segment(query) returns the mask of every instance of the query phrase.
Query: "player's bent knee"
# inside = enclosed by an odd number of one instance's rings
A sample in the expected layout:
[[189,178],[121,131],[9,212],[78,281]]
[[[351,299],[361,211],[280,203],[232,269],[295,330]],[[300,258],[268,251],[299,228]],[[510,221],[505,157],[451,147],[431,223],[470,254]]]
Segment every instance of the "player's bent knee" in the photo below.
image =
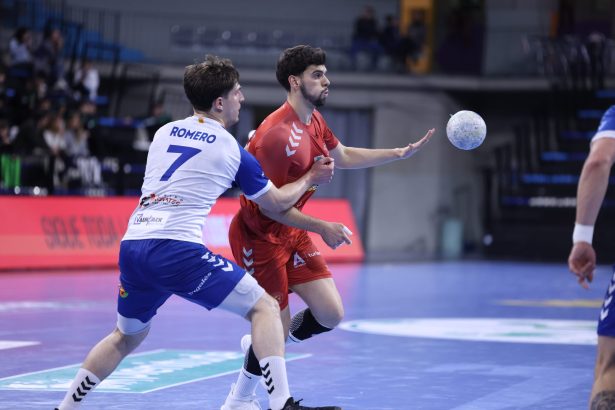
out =
[[342,305],[337,305],[320,314],[315,312],[313,312],[315,318],[318,323],[330,329],[334,328],[341,323],[344,317],[344,309]]
[[255,305],[251,313],[259,313],[275,317],[278,321],[280,316],[280,312],[279,305],[275,299],[268,294],[264,293]]

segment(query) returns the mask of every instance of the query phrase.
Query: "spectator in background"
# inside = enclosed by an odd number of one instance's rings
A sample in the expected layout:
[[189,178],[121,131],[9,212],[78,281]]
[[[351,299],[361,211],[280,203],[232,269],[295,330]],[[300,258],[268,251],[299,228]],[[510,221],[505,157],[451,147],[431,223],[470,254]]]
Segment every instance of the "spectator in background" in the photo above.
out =
[[62,55],[64,40],[59,29],[55,28],[47,27],[44,32],[44,36],[43,41],[34,54],[35,70],[44,72],[46,76],[48,85],[52,88],[66,88],[66,82],[64,76],[64,63]]
[[[14,142],[15,150],[19,155],[33,155],[41,157],[46,156],[48,153],[47,145],[43,136],[43,132],[49,122],[50,116],[48,109],[39,109],[33,116],[24,121],[20,126]],[[43,107],[48,105],[48,101],[46,102],[40,102]]]
[[172,121],[172,116],[164,111],[164,103],[161,101],[156,101],[151,107],[148,116],[143,119],[143,124],[146,130],[148,135],[149,141],[152,141],[155,133],[157,129],[163,125]]
[[52,194],[54,189],[62,186],[66,165],[67,154],[66,153],[65,124],[61,114],[56,112],[52,114],[43,132],[43,137],[50,155],[50,167],[52,180],[47,184]]
[[426,10],[422,9],[414,9],[411,14],[411,21],[407,31],[407,35],[404,40],[406,43],[404,47],[405,51],[415,63],[421,58],[427,39],[427,25],[426,21],[427,17]]
[[401,38],[399,28],[399,22],[396,16],[388,14],[385,18],[385,23],[381,33],[380,34],[380,43],[384,52],[391,60],[393,68],[397,68],[400,62],[404,60],[404,56],[400,55]]
[[101,185],[101,167],[97,158],[90,155],[89,144],[89,131],[84,128],[80,113],[75,111],[68,114],[67,118],[66,129],[64,135],[66,146],[66,152],[77,172],[77,176],[80,180],[82,186],[89,187]]
[[10,62],[12,66],[27,65],[32,64],[32,33],[27,27],[19,27],[14,34],[9,43],[9,48]]
[[379,42],[380,35],[374,9],[369,5],[365,6],[360,16],[355,20],[351,48],[351,58],[354,66],[357,67],[357,59],[359,55],[363,53],[369,55],[371,64],[370,69],[376,69],[382,52],[382,48]]
[[91,60],[84,59],[81,64],[81,65],[75,72],[73,80],[74,98],[78,101],[85,98],[95,102],[98,95],[98,90],[100,83],[100,78],[98,70],[94,66]]

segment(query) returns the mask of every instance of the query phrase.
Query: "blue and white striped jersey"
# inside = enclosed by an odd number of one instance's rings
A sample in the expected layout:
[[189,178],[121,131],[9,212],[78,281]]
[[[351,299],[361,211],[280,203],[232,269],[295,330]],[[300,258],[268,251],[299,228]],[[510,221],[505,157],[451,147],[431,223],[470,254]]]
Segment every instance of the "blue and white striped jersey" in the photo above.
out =
[[146,239],[173,239],[203,244],[202,232],[206,217],[218,198],[235,182],[249,199],[257,198],[265,193],[271,188],[272,184],[265,176],[257,160],[240,146],[233,136],[219,123],[213,120],[194,116],[181,120],[175,121],[165,125],[158,130],[149,149],[140,203],[131,216],[123,240]]

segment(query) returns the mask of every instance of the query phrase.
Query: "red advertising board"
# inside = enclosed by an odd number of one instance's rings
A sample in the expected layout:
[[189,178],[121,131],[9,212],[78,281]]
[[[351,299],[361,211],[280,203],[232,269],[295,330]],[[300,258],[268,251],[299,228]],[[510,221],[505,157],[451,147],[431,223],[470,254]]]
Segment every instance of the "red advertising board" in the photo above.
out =
[[[67,268],[116,267],[119,243],[125,231],[128,218],[139,201],[136,197],[91,198],[79,197],[0,197],[0,269]],[[328,262],[362,261],[364,255],[360,238],[349,203],[345,200],[312,199],[304,208],[305,213],[327,220],[344,223],[354,233],[352,245],[340,247],[334,251],[327,247],[318,235],[311,236]],[[240,205],[236,198],[221,198],[214,207],[207,220],[204,231],[205,244],[214,252],[232,258],[228,241],[228,229],[231,220]]]

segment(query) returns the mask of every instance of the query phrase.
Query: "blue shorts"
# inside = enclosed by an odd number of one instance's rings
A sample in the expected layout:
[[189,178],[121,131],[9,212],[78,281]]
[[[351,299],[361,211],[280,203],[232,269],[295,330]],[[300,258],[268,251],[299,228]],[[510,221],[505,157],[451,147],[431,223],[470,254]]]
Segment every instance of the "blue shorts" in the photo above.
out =
[[614,272],[611,278],[611,280],[607,289],[603,304],[600,311],[598,327],[597,332],[599,336],[604,336],[615,337],[615,309],[612,308],[615,304],[615,265],[613,268]]
[[208,309],[215,308],[228,296],[245,274],[244,270],[223,257],[212,253],[203,245],[184,241],[161,239],[149,239],[147,240],[126,240],[121,242],[119,255],[120,277],[120,291],[118,297],[118,313],[127,318],[135,318],[146,324],[156,313],[158,308],[173,294],[198,304]]

